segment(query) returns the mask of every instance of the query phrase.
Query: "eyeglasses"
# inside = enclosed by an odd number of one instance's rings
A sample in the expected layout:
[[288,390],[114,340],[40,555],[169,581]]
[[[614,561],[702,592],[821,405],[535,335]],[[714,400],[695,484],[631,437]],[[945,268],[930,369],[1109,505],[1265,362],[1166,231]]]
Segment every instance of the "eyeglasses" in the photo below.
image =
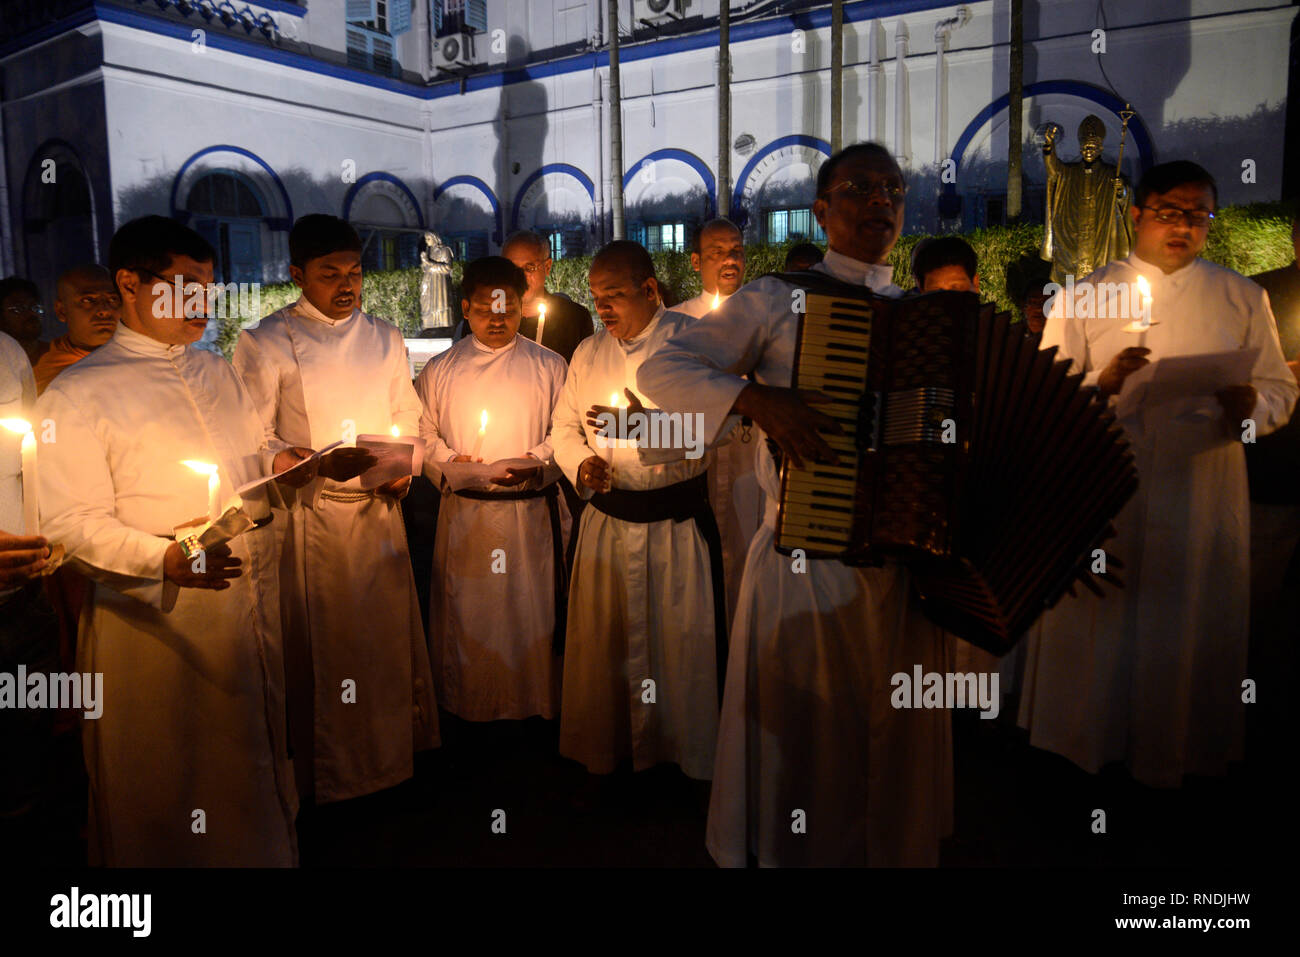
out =
[[28,314],[39,316],[44,316],[46,312],[45,308],[39,304],[32,304],[28,305],[12,305],[5,307],[5,312],[10,315],[17,316]]
[[527,274],[531,275],[537,273],[544,267],[546,260],[525,263],[519,267]]
[[1152,210],[1155,214],[1154,218],[1157,223],[1165,225],[1176,224],[1184,219],[1189,226],[1199,228],[1207,227],[1215,218],[1215,214],[1203,209],[1188,210],[1172,206],[1164,206],[1159,208],[1143,205],[1141,209]]
[[848,180],[842,181],[829,189],[828,192],[844,191],[863,198],[870,198],[877,190],[882,190],[888,200],[892,203],[896,203],[904,197],[907,188],[905,183],[897,178],[878,180],[863,183],[859,183]]

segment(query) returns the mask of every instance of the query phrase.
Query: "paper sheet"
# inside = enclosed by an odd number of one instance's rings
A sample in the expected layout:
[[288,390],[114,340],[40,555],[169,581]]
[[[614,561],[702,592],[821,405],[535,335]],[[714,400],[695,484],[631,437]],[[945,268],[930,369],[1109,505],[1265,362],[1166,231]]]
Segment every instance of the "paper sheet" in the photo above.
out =
[[[522,457],[504,459],[489,463],[461,462],[440,462],[438,466],[452,491],[460,491],[466,489],[486,489],[494,487],[493,477],[505,476],[507,468],[523,469],[536,467],[544,464],[533,458]],[[558,477],[558,470],[547,468],[544,472],[542,484],[546,484]]]
[[1140,408],[1148,408],[1179,399],[1201,396],[1214,403],[1215,392],[1230,386],[1248,384],[1260,350],[1257,348],[1158,358],[1127,377],[1117,400],[1116,414],[1122,418],[1136,412]]
[[368,450],[377,458],[378,462],[360,476],[361,489],[369,490],[401,477],[420,474],[425,453],[425,443],[423,439],[413,436],[359,435],[356,441],[356,447]]
[[323,456],[342,444],[341,439],[317,451],[313,454],[290,468],[275,474],[254,480],[237,489],[236,494],[241,497],[246,497],[248,493],[304,467],[309,463],[317,461]]

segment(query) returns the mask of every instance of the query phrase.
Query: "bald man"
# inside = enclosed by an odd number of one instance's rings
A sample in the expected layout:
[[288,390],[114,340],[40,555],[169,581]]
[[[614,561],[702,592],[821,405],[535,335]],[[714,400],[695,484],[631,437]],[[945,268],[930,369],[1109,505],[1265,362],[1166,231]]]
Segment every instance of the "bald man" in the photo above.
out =
[[[556,462],[588,503],[580,524],[570,592],[561,709],[560,754],[583,763],[593,776],[608,775],[629,757],[635,771],[663,762],[675,762],[690,779],[711,780],[718,719],[720,638],[726,639],[717,526],[708,503],[705,473],[713,458],[702,446],[658,449],[657,465],[644,464],[639,448],[623,439],[606,449],[592,411],[616,398],[621,406],[648,404],[636,388],[637,370],[689,317],[665,313],[649,253],[633,242],[617,241],[600,250],[590,266],[589,285],[603,329],[578,345],[552,419],[551,439]],[[603,778],[591,777],[581,799],[584,804],[597,797]]]
[[[545,238],[533,232],[520,232],[509,237],[502,248],[502,255],[524,271],[528,285],[522,303],[523,314],[518,333],[553,350],[569,363],[579,343],[594,333],[590,312],[564,295],[547,292],[546,283],[553,266],[549,244]],[[545,324],[541,323],[541,311],[545,307]],[[538,338],[538,326],[542,324],[542,337]]]
[[58,279],[55,306],[55,314],[67,327],[67,333],[52,342],[48,350],[35,364],[34,372],[38,394],[43,393],[53,379],[63,370],[84,358],[112,338],[122,314],[122,300],[106,268],[96,264],[85,264],[66,270]]

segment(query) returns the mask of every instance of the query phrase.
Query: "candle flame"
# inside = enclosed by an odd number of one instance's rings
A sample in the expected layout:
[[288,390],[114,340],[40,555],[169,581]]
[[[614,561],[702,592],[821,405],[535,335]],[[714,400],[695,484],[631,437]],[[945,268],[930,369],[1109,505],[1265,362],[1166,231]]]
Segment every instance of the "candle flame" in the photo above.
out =
[[610,405],[616,408],[621,407],[621,400],[619,394],[616,392],[611,392]]
[[539,305],[539,313],[542,319],[544,320],[546,312],[546,307],[544,303]]
[[720,305],[720,294],[716,292],[713,299],[712,308],[715,309]]
[[1144,299],[1151,299],[1151,288],[1147,279],[1144,276],[1138,275],[1136,282],[1139,292]]
[[218,470],[217,465],[197,460],[183,460],[182,463],[196,472],[210,476],[216,474]]
[[480,424],[480,433],[485,432],[489,417],[486,409],[481,411]]
[[16,418],[10,418],[0,419],[0,425],[12,432],[21,435],[32,431],[32,426],[26,419]]
[[394,438],[398,438],[401,434],[400,430],[398,426],[395,425],[391,427],[391,433]]

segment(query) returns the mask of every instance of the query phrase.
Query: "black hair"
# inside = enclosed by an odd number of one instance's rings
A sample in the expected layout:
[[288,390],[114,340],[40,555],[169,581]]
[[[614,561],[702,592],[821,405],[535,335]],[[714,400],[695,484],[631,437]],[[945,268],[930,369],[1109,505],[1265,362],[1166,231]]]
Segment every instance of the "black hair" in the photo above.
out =
[[26,292],[39,300],[40,296],[38,287],[28,279],[16,275],[0,280],[0,306],[2,306],[7,298],[17,292]]
[[792,271],[801,268],[805,269],[820,262],[824,259],[824,253],[821,248],[812,243],[802,242],[791,247],[787,252],[784,263],[784,271]]
[[346,251],[361,253],[362,247],[360,237],[351,225],[338,217],[326,214],[309,214],[301,217],[294,223],[289,238],[290,265],[302,269],[311,260],[335,253]]
[[743,242],[743,232],[736,224],[725,218],[715,218],[696,226],[692,231],[690,243],[690,252],[699,255],[702,249],[702,240],[704,233],[710,229],[723,226],[732,229]]
[[1142,176],[1135,193],[1135,205],[1144,207],[1152,194],[1163,194],[1180,186],[1190,184],[1208,186],[1212,193],[1214,205],[1216,210],[1218,206],[1217,185],[1212,175],[1200,165],[1186,160],[1179,160],[1153,166]]
[[592,259],[591,269],[604,262],[614,261],[620,267],[626,270],[634,283],[639,285],[647,279],[657,279],[653,260],[648,252],[638,243],[628,240],[615,240],[602,247]]
[[492,289],[512,289],[522,298],[527,290],[527,279],[524,271],[509,260],[501,256],[484,256],[465,265],[460,285],[461,299],[470,300],[478,289],[486,287]]
[[837,167],[840,163],[862,156],[870,156],[886,160],[897,168],[902,179],[901,168],[891,152],[881,144],[873,142],[862,142],[847,146],[824,161],[818,171],[816,183],[816,197],[824,200],[829,190]]
[[911,259],[912,273],[919,289],[924,287],[924,277],[936,269],[956,265],[961,267],[973,281],[978,271],[978,263],[974,249],[961,237],[953,235],[924,239],[914,248]]
[[109,245],[108,264],[109,271],[115,282],[119,271],[125,269],[140,273],[162,275],[175,256],[184,256],[199,262],[215,262],[216,254],[210,243],[195,231],[175,220],[159,215],[150,215],[127,222],[114,233]]

